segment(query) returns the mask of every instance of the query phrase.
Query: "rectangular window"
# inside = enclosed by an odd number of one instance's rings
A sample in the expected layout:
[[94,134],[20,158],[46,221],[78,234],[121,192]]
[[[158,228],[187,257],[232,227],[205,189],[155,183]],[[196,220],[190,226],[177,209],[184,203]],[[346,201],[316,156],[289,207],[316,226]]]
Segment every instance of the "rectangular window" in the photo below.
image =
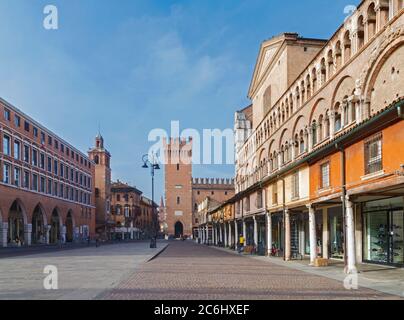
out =
[[45,133],[43,132],[41,132],[41,144],[44,145],[45,143]]
[[41,193],[45,193],[46,186],[46,182],[45,178],[41,176],[40,179],[40,191]]
[[59,149],[59,144],[57,140],[55,140],[54,143],[55,148],[58,149]]
[[38,191],[38,175],[34,174],[32,176],[32,190],[37,191]]
[[64,153],[65,149],[64,148],[64,144],[61,144],[60,147],[61,152]]
[[32,152],[32,165],[37,166],[38,164],[38,151],[35,149],[33,149]]
[[71,169],[70,172],[70,179],[73,183],[74,179],[74,169]]
[[296,199],[299,198],[299,172],[295,172],[292,176],[292,199]]
[[30,149],[28,145],[24,145],[24,162],[29,163],[29,159]]
[[45,169],[45,156],[42,152],[40,155],[40,167],[41,169]]
[[64,197],[64,188],[63,184],[60,184],[60,188],[59,197],[62,198]]
[[14,156],[13,154],[14,158],[15,159],[20,160],[20,153],[21,143],[19,141],[15,140],[14,143],[14,151],[13,149]]
[[11,117],[11,115],[10,110],[9,110],[5,108],[4,109],[4,118],[6,121],[10,121]]
[[14,185],[17,187],[21,186],[20,185],[21,173],[21,169],[15,167],[14,170]]
[[56,160],[54,160],[54,174],[57,175],[58,175],[58,161]]
[[263,190],[259,190],[257,193],[257,207],[258,209],[263,208]]
[[69,167],[66,166],[65,169],[65,173],[64,177],[67,181],[68,180],[69,174]]
[[330,163],[328,162],[326,163],[321,165],[321,188],[324,189],[329,188],[330,186]]
[[47,171],[51,173],[52,171],[52,159],[51,157],[47,157]]
[[3,167],[3,181],[4,183],[9,184],[10,182],[10,165],[6,164],[4,164]]
[[38,135],[38,128],[34,127],[33,128],[33,133],[34,137],[36,137],[37,139]]
[[6,136],[3,136],[3,153],[6,155],[10,156],[10,137]]
[[65,191],[65,199],[69,199],[69,188],[70,187],[66,186]]
[[382,160],[382,133],[376,135],[365,141],[364,149],[365,159],[365,174],[370,174],[378,172],[383,169]]
[[278,204],[278,187],[277,183],[276,183],[272,185],[272,203],[275,204],[273,205]]
[[60,164],[60,175],[63,179],[64,175],[64,166],[61,162]]
[[53,140],[51,136],[48,136],[48,144],[51,145],[52,145],[52,142]]
[[51,179],[48,179],[48,183],[47,194],[51,195],[52,193],[52,184],[53,186],[52,181]]
[[24,127],[25,131],[29,132],[30,130],[30,126],[29,122],[25,121],[24,123]]
[[54,182],[53,195],[56,196],[57,196],[58,190],[58,183],[56,182]]
[[29,183],[30,173],[28,171],[24,171],[24,188],[29,189],[29,185],[30,187]]
[[21,118],[17,115],[15,115],[14,118],[14,122],[16,127],[20,127],[21,123]]

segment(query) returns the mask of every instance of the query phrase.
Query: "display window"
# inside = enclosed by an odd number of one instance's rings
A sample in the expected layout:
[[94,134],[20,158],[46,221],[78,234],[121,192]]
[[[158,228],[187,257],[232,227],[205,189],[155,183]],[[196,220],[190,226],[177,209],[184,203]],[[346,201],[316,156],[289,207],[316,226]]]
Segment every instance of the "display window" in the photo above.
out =
[[363,208],[363,251],[364,260],[370,262],[400,266],[404,265],[404,245],[403,241],[404,235],[404,214],[402,197],[388,200],[377,201],[366,203]]

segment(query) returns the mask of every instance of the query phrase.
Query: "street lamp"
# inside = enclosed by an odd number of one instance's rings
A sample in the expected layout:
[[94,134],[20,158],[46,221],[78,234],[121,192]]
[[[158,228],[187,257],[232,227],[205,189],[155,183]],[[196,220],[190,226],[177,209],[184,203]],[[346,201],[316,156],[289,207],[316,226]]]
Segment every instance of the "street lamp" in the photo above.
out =
[[152,215],[154,232],[154,238],[152,238],[150,246],[151,248],[155,248],[158,246],[156,245],[157,233],[155,220],[155,216],[154,195],[154,180],[155,170],[160,170],[160,167],[155,156],[153,152],[151,159],[149,159],[149,155],[147,154],[142,157],[143,164],[142,168],[146,169],[150,168],[151,170],[152,182]]

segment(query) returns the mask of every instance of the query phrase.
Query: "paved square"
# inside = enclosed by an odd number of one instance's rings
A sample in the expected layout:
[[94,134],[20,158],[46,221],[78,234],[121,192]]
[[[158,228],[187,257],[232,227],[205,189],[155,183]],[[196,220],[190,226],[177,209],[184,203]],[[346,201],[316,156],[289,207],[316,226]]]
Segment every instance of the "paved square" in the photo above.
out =
[[346,290],[342,282],[269,263],[236,255],[222,251],[188,242],[172,241],[166,250],[151,262],[141,265],[133,275],[107,294],[103,295],[102,299],[154,299],[158,300],[177,299],[209,300],[232,299],[246,300],[251,299],[263,300],[268,299],[396,299],[400,297],[387,295],[370,289]]

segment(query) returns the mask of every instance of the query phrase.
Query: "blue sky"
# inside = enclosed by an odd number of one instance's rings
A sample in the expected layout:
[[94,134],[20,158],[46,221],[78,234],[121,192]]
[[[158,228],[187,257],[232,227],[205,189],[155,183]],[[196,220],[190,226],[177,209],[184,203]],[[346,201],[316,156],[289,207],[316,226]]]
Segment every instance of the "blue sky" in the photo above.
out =
[[[149,131],[154,128],[163,128],[169,131],[171,120],[179,120],[181,129],[233,128],[234,111],[248,105],[247,92],[261,41],[283,32],[297,32],[303,37],[329,38],[345,18],[344,8],[359,1],[290,0],[287,6],[283,2],[274,0],[118,0],[0,0],[0,96],[16,106],[69,142],[85,152],[93,145],[99,124],[107,146],[112,155],[113,178],[129,182],[150,195],[151,182],[148,172],[141,168],[141,157],[151,146],[147,139]],[[194,177],[232,177],[235,169],[231,166],[206,166],[194,166]],[[59,30],[51,31],[43,29],[43,8],[49,4],[56,5],[59,12]],[[157,197],[163,194],[163,172],[158,173],[156,189]]]

